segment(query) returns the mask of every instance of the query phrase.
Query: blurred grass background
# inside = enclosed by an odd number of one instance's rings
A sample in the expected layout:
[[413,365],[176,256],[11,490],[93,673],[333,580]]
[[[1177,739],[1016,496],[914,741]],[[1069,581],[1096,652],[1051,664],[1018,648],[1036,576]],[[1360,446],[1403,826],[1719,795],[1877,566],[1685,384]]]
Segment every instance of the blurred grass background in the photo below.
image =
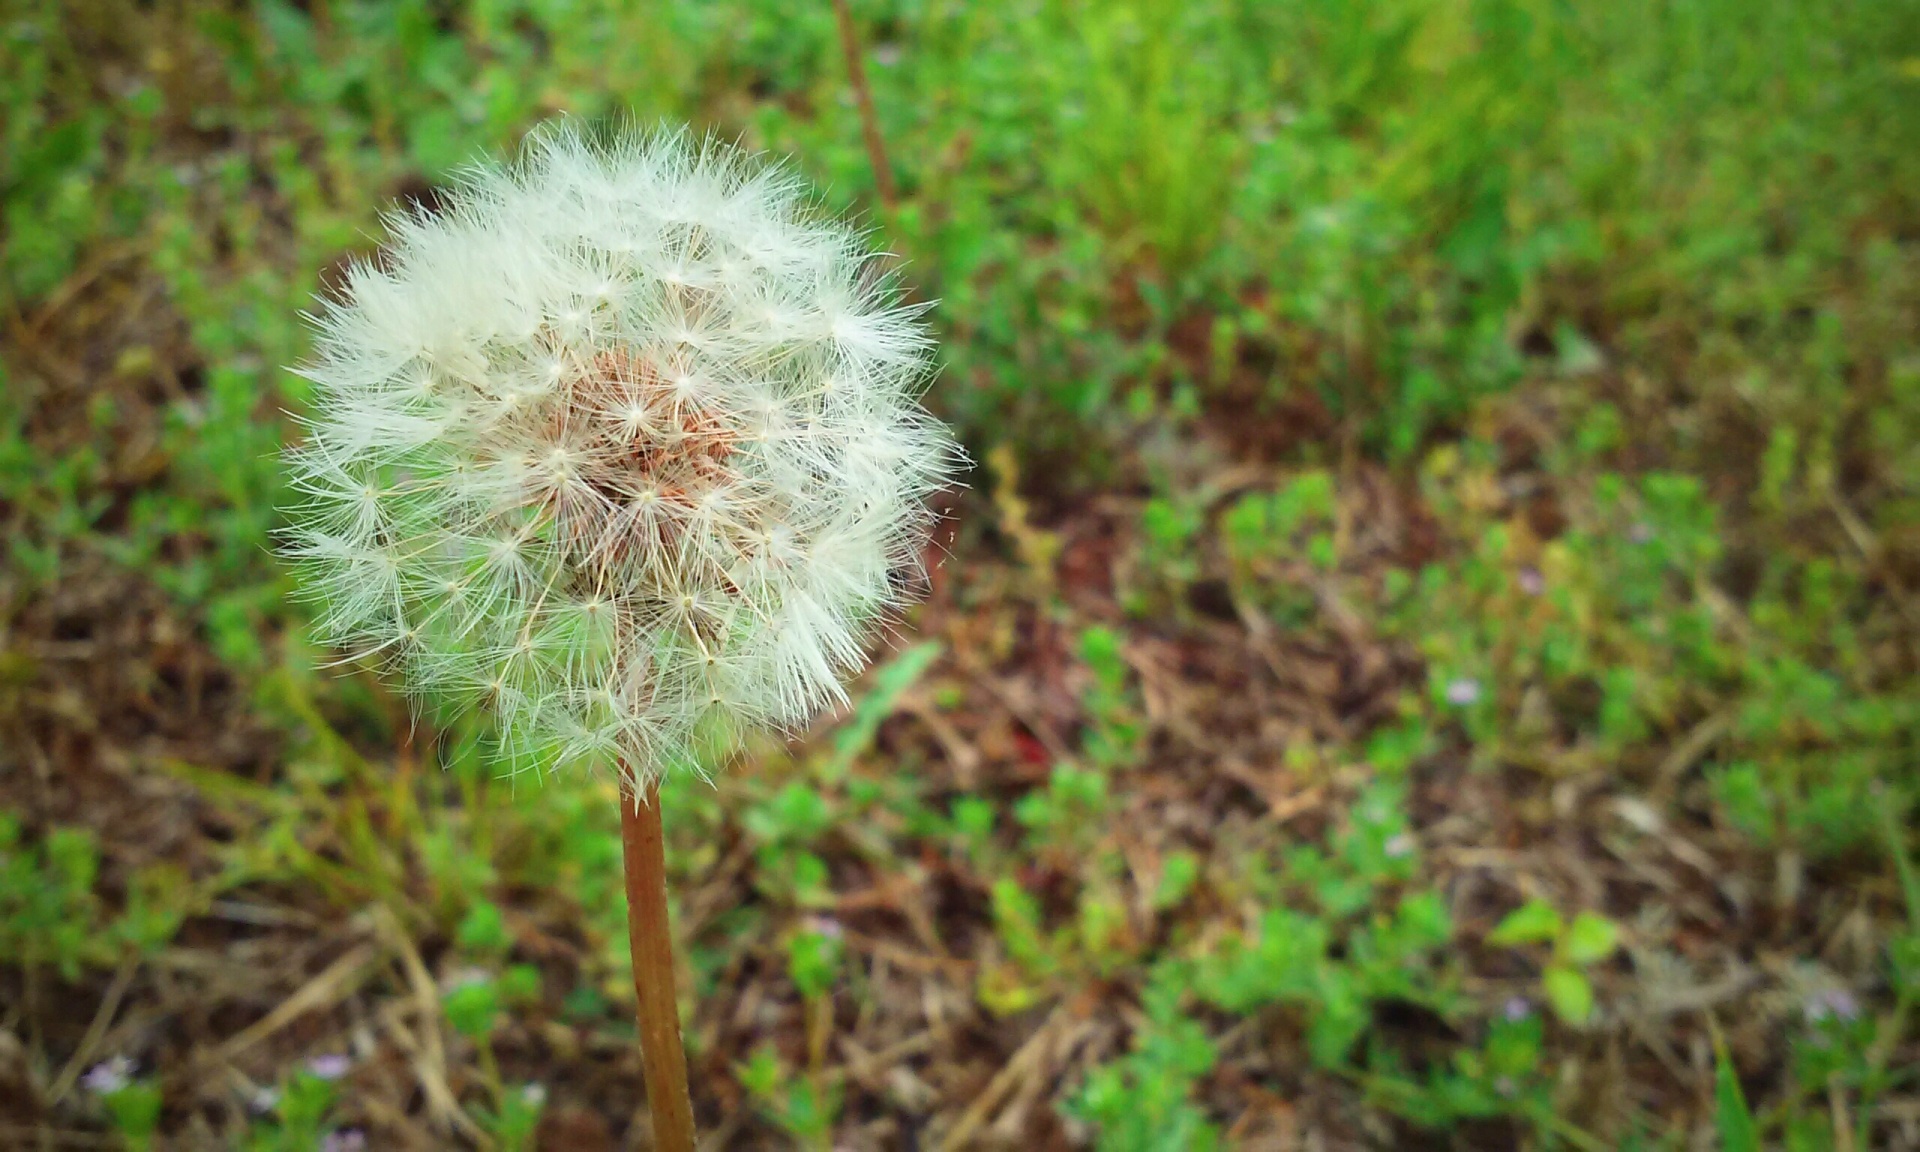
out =
[[319,673],[268,547],[306,333],[299,315],[397,200],[429,205],[460,164],[551,114],[685,120],[787,157],[882,236],[939,325],[944,370],[929,399],[986,463],[957,494],[934,595],[841,716],[666,800],[696,1104],[714,1147],[1203,1149],[1920,1149],[1920,883],[1910,862],[1920,716],[1920,3],[1702,0],[1284,0],[852,0],[853,23],[899,200],[881,203],[832,6],[824,0],[13,0],[0,10],[0,521],[0,1145],[28,1148],[642,1148],[648,1140],[628,1008],[614,799],[601,781],[514,788],[485,763],[474,728],[423,729],[371,675]]

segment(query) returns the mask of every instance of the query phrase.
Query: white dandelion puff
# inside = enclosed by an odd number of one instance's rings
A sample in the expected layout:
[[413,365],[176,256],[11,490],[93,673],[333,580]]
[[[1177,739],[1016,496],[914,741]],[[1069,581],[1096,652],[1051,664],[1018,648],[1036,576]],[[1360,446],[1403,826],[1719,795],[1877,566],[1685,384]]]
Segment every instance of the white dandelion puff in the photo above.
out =
[[933,352],[917,308],[903,304],[860,234],[819,214],[795,177],[732,148],[672,131],[595,140],[566,124],[535,130],[515,164],[472,168],[438,211],[393,214],[381,259],[355,265],[318,314],[306,443],[286,453],[295,500],[280,542],[315,610],[316,636],[346,655],[396,670],[419,700],[489,711],[508,756],[549,770],[573,761],[614,768],[640,783],[729,748],[749,726],[793,730],[842,696],[876,631],[916,586],[933,519],[925,503],[965,462],[949,431],[918,404]]

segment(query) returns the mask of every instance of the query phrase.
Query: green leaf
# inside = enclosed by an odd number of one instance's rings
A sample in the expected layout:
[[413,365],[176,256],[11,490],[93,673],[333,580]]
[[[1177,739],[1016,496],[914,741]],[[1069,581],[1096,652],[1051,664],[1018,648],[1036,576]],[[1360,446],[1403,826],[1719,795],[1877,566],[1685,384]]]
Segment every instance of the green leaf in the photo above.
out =
[[456,1032],[471,1039],[490,1036],[497,1024],[500,1011],[500,991],[490,978],[463,984],[449,990],[443,997],[442,1008],[448,1022]]
[[790,978],[803,997],[811,999],[824,995],[831,991],[840,971],[843,947],[839,937],[818,931],[808,930],[795,933],[788,941],[788,965]]
[[1715,1052],[1715,1080],[1716,1126],[1721,1139],[1721,1152],[1758,1152],[1761,1147],[1757,1124],[1746,1099],[1723,1038],[1716,1027],[1712,1029]]
[[1512,947],[1530,943],[1548,942],[1557,939],[1562,931],[1563,923],[1559,913],[1549,904],[1543,900],[1535,898],[1506,916],[1487,937],[1486,942],[1492,946]]
[[1910,931],[1894,938],[1887,946],[1894,990],[1898,994],[1906,996],[1920,995],[1920,931]]
[[1395,912],[1390,938],[1395,942],[1399,955],[1411,955],[1444,946],[1452,937],[1452,921],[1443,898],[1437,892],[1423,892],[1404,897]]
[[763,1044],[753,1054],[747,1063],[737,1067],[736,1074],[741,1083],[756,1097],[773,1097],[785,1075],[778,1056],[771,1044]]
[[1910,928],[1920,932],[1920,871],[1916,869],[1907,851],[1906,838],[1901,814],[1909,807],[1903,798],[1881,794],[1877,806],[1882,832],[1894,861],[1907,908]]
[[1054,962],[1041,926],[1042,916],[1039,900],[1012,879],[1004,878],[995,882],[991,890],[992,913],[997,933],[1009,956],[1017,963],[1034,972],[1051,972]]
[[1605,959],[1615,951],[1619,943],[1619,928],[1614,922],[1595,913],[1582,911],[1574,920],[1563,942],[1564,957],[1573,964],[1585,967]]
[[1366,1029],[1371,1017],[1369,1006],[1351,977],[1335,968],[1324,971],[1316,1002],[1310,1007],[1307,1040],[1310,1054],[1316,1066],[1328,1069],[1339,1068],[1346,1060],[1346,1055]]
[[135,1081],[105,1096],[102,1102],[116,1131],[126,1139],[132,1148],[143,1149],[152,1147],[152,1138],[159,1125],[163,1101],[161,1091],[157,1084],[143,1081]]
[[1168,854],[1162,863],[1161,873],[1153,895],[1152,903],[1155,910],[1165,910],[1180,904],[1193,889],[1200,875],[1200,863],[1196,854],[1186,850],[1177,850]]
[[1127,671],[1120,635],[1110,628],[1094,625],[1083,632],[1080,639],[1080,652],[1082,660],[1088,665],[1098,682],[1106,687],[1117,689],[1124,686]]
[[539,1000],[542,990],[542,977],[538,966],[522,963],[508,966],[497,981],[501,997],[506,1002],[516,1004],[528,1004]]
[[882,723],[896,708],[901,698],[920,678],[944,650],[938,641],[927,641],[904,650],[874,673],[872,690],[857,704],[852,720],[836,735],[832,752],[822,767],[823,778],[836,782],[847,774],[855,759],[870,748]]
[[992,835],[997,816],[993,804],[988,800],[974,796],[964,796],[955,800],[952,807],[952,819],[955,830],[965,839],[982,842]]
[[1774,792],[1765,781],[1757,765],[1747,760],[1720,768],[1710,769],[1708,775],[1710,789],[1731,824],[1750,839],[1761,845],[1771,844],[1777,835],[1776,800]]
[[1547,999],[1558,1016],[1569,1024],[1584,1025],[1591,1016],[1594,1008],[1594,993],[1591,983],[1583,973],[1569,966],[1556,964],[1548,967],[1542,974],[1542,986]]
[[1270,1003],[1287,1001],[1313,1004],[1324,998],[1320,982],[1330,941],[1328,922],[1287,909],[1275,909],[1263,914],[1257,935],[1252,938],[1230,936],[1223,940],[1214,954],[1199,959],[1191,986],[1203,1000],[1231,1012],[1246,1013]]
[[743,818],[744,827],[756,838],[768,844],[807,844],[824,834],[833,823],[834,815],[827,801],[817,789],[799,781],[792,781],[767,800],[748,809]]
[[504,951],[511,943],[511,937],[507,929],[502,911],[496,904],[483,899],[476,902],[463,919],[456,932],[456,942],[463,948],[477,952]]

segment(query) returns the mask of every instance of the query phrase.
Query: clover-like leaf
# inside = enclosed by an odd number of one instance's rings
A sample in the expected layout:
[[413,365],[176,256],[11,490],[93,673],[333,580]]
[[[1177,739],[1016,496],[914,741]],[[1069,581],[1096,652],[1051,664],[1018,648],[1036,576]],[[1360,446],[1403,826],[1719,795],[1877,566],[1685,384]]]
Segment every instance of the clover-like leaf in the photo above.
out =
[[1591,983],[1585,975],[1577,969],[1563,964],[1553,964],[1543,972],[1542,981],[1543,991],[1556,1014],[1566,1023],[1583,1026],[1591,1017],[1596,1003]]
[[1562,943],[1562,952],[1566,960],[1576,965],[1585,966],[1597,963],[1612,955],[1619,945],[1619,928],[1613,921],[1596,913],[1583,911],[1575,918]]
[[1531,943],[1549,942],[1558,939],[1564,924],[1559,913],[1546,901],[1535,898],[1507,915],[1486,938],[1487,944],[1503,947],[1511,947]]

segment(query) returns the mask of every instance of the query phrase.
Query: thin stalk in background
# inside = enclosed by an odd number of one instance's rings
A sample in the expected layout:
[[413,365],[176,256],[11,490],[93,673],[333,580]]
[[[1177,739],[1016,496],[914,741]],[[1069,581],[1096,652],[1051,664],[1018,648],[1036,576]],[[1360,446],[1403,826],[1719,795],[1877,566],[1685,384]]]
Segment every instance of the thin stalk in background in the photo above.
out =
[[832,0],[849,75],[861,121],[864,142],[875,177],[878,195],[889,215],[896,209],[898,201],[897,188],[879,128],[874,104],[866,76],[857,33],[848,0]]

